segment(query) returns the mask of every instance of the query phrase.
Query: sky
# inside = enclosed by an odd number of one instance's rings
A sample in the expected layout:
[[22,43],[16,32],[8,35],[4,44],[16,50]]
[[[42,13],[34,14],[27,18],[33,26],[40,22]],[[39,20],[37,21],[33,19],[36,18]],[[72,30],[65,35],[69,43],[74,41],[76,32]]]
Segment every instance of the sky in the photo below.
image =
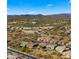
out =
[[41,14],[45,15],[56,14],[69,13],[71,12],[71,1],[69,0],[7,0],[7,14],[10,15],[20,15],[24,14],[22,15],[27,14]]

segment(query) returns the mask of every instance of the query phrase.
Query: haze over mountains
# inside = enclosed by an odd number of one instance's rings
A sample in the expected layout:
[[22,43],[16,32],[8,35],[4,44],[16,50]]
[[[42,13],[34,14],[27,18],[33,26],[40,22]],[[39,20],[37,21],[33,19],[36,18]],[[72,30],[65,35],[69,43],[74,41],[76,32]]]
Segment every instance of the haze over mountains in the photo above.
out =
[[7,15],[10,16],[46,16],[50,15],[48,16],[53,15],[53,16],[56,15],[71,15],[71,13],[62,13],[58,14],[50,14],[46,15],[40,14],[25,14],[17,15],[19,14],[15,15]]

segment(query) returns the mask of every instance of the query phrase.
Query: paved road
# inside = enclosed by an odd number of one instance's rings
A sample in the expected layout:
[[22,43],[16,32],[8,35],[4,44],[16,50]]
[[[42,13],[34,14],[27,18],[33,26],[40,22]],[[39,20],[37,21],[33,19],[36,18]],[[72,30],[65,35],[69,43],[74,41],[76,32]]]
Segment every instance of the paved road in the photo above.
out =
[[9,54],[9,52],[12,52],[16,53],[17,56],[20,55],[27,57],[29,57],[25,59],[40,59],[32,55],[30,55],[26,53],[13,49],[9,47],[7,49]]

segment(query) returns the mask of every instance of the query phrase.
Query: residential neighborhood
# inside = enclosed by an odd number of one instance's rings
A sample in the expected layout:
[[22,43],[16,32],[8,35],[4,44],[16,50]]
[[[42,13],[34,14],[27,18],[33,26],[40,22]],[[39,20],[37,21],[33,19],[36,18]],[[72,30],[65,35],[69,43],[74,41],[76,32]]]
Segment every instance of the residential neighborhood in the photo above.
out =
[[[54,15],[46,16],[41,16],[43,17],[36,15],[34,16],[36,17],[32,16],[26,16],[24,19],[23,16],[20,16],[20,18],[17,16],[13,17],[15,16],[11,16],[12,17],[14,18],[9,18],[10,16],[8,16],[8,21],[7,28],[8,39],[7,44],[8,42],[8,47],[9,47],[16,50],[26,53],[29,53],[27,54],[32,55],[38,57],[40,59],[70,59],[71,57],[71,32],[70,17],[69,15],[60,15],[52,16]],[[10,58],[17,59],[24,59],[22,58],[24,57],[20,58],[21,57],[14,58],[14,56],[16,57],[16,55],[8,54],[8,59],[12,59]],[[24,58],[27,59],[29,58]],[[37,19],[38,18],[40,19]]]

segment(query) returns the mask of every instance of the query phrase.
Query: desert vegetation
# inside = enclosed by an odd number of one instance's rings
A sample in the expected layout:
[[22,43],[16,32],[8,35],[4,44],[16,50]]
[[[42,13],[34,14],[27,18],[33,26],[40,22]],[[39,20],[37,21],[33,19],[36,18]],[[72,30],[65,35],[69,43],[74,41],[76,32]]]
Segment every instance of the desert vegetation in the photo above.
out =
[[8,15],[7,32],[8,36],[7,40],[8,38],[8,47],[10,47],[14,49],[16,49],[20,51],[25,52],[32,55],[39,57],[39,59],[70,59],[71,57],[71,36],[70,38],[71,32],[71,25],[70,14],[66,14],[50,15],[42,15],[38,14],[40,15]]

